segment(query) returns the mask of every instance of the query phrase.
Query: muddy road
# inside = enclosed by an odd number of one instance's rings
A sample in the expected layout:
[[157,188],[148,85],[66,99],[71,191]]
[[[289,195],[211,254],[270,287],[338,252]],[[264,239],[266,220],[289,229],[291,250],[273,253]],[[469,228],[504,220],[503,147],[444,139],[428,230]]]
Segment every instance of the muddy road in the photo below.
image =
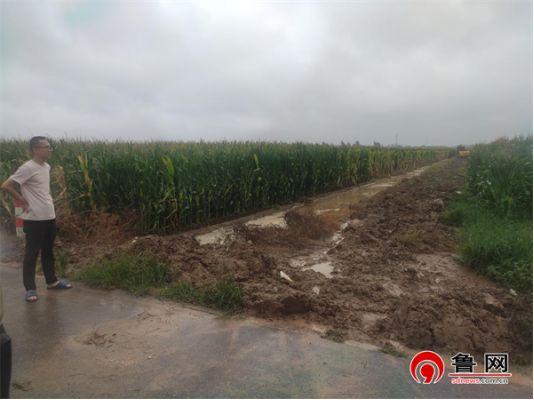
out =
[[[532,296],[514,296],[507,290],[464,269],[455,254],[455,229],[439,223],[445,208],[465,183],[466,159],[454,159],[439,163],[423,171],[378,181],[350,190],[294,206],[290,212],[272,212],[196,232],[166,236],[144,236],[117,247],[112,243],[70,243],[64,239],[58,250],[67,253],[70,269],[82,268],[91,261],[123,252],[160,257],[173,267],[169,281],[187,280],[197,287],[213,286],[220,277],[231,277],[242,289],[246,314],[268,319],[298,319],[333,327],[345,331],[349,339],[380,345],[391,345],[413,350],[433,350],[445,354],[455,354],[460,351],[481,354],[485,352],[508,352],[514,363],[532,363]],[[20,241],[12,240],[4,247],[1,260],[4,264],[22,259]]]
[[[20,271],[14,268],[0,267],[4,295],[5,325],[13,340],[14,357],[11,398],[304,398],[532,398],[532,385],[514,373],[509,385],[454,385],[446,378],[434,385],[418,385],[409,374],[409,359],[386,355],[355,342],[340,344],[324,339],[297,321],[268,321],[251,317],[244,319],[220,318],[216,313],[157,299],[151,296],[135,297],[120,291],[101,291],[77,282],[73,291],[41,291],[38,303],[26,304],[20,285]],[[37,277],[38,288],[45,286],[44,277]]]

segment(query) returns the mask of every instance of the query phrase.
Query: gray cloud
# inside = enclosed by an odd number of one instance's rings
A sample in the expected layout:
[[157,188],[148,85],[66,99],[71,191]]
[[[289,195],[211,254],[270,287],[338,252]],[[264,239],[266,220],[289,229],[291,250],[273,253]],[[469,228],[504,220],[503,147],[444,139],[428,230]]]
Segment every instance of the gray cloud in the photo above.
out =
[[488,141],[502,135],[528,134],[533,130],[532,2],[323,2],[261,3],[239,2],[215,3],[149,2],[43,2],[4,2],[2,13],[2,137],[24,137],[45,133],[56,136],[140,140],[161,139],[184,140],[215,140],[226,139],[328,142],[394,143],[396,132],[402,144],[452,144]]

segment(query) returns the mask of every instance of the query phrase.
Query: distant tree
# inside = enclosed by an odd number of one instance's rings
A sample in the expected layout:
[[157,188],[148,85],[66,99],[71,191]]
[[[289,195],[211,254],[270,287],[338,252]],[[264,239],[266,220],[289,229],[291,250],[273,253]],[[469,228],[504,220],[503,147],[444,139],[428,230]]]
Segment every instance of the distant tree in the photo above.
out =
[[381,144],[378,142],[374,142],[373,147],[381,147]]
[[356,141],[355,144],[355,146],[360,146],[360,142],[358,141]]

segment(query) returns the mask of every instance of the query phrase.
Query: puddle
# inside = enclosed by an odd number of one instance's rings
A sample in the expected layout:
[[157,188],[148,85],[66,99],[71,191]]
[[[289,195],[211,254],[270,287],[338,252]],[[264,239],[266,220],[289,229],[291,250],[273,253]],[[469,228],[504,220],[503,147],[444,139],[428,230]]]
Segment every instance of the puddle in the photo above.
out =
[[[213,244],[221,244],[225,242],[234,240],[233,229],[230,225],[205,234],[201,235],[195,237],[200,245]],[[278,212],[278,213],[246,222],[245,225],[258,227],[277,226],[283,228],[287,227],[284,217],[285,212]]]
[[376,184],[378,185],[374,185],[370,186],[373,188],[378,187],[392,187],[396,185],[393,184]]
[[213,231],[209,233],[197,236],[195,238],[199,243],[200,245],[215,244],[221,244],[228,240],[233,240],[233,227],[224,227]]
[[334,268],[332,264],[329,262],[325,262],[327,263],[322,263],[316,264],[310,267],[304,268],[304,270],[312,270],[320,273],[324,275],[325,277],[330,278],[332,277],[332,273]]
[[338,211],[341,209],[339,208],[335,208],[333,209],[329,209],[315,210],[315,214],[318,215],[320,215],[327,212]]
[[312,253],[312,254],[291,259],[290,261],[290,265],[295,268],[298,268],[302,270],[312,270],[318,272],[322,274],[328,278],[332,278],[333,274],[334,267],[331,261],[329,256],[321,254]]
[[325,196],[303,206],[303,209],[312,209],[315,211],[337,210],[343,207],[371,197],[380,192],[388,188],[396,185],[406,178],[412,178],[418,176],[431,166],[427,166],[406,174],[380,179],[362,186],[356,187],[350,190],[340,193]]
[[[291,209],[301,207],[306,210],[312,210],[317,214],[334,211],[339,211],[341,208],[373,196],[378,193],[401,182],[404,178],[412,178],[418,176],[431,166],[426,166],[406,174],[380,179],[362,186],[356,187],[350,190],[340,193],[325,196],[305,205],[299,204]],[[200,245],[213,244],[221,244],[234,239],[232,226],[227,226],[203,235],[195,236]],[[246,225],[259,227],[276,226],[283,228],[287,227],[284,217],[285,212],[280,212],[267,216],[246,222]],[[336,246],[342,239],[341,230],[334,234],[332,240]]]

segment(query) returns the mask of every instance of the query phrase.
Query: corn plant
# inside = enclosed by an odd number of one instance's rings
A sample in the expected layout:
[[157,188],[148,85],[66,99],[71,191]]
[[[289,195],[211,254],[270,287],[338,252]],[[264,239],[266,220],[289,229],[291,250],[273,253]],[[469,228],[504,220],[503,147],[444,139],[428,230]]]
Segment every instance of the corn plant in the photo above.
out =
[[518,137],[512,139],[502,138],[489,144],[482,144],[475,146],[470,156],[469,177],[469,188],[486,206],[503,216],[519,215],[523,216],[528,215],[532,220],[532,185],[533,171],[532,167],[533,145],[532,136]]
[[[126,209],[140,213],[143,217],[146,233],[172,232],[194,224],[207,223],[217,218],[263,209],[364,182],[370,179],[423,166],[449,157],[450,150],[397,149],[297,143],[243,142],[146,142],[142,143],[70,140],[50,140],[54,148],[54,157],[49,161],[52,166],[61,166],[65,184],[61,187],[57,184],[52,187],[53,197],[62,193],[75,213],[88,213],[98,210],[110,212],[121,209]],[[1,139],[0,145],[0,180],[4,180],[31,156],[26,141]],[[1,194],[2,208],[0,222],[8,231],[13,223],[10,204]]]

